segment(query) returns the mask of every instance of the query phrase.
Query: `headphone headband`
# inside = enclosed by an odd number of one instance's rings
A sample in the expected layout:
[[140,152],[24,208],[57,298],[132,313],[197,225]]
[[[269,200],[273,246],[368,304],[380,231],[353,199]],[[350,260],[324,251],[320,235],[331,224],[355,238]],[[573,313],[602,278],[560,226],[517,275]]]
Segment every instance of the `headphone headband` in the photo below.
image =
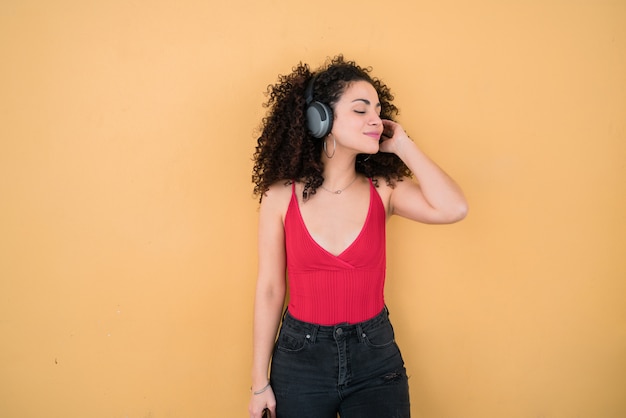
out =
[[317,74],[314,74],[309,82],[305,91],[305,98],[307,106],[310,105],[313,100],[313,89],[315,81],[317,77]]

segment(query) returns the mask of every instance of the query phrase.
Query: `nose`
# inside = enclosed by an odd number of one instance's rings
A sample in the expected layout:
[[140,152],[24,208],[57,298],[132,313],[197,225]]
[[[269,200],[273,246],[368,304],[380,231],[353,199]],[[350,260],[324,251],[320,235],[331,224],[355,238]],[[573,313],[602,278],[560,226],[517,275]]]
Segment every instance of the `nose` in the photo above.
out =
[[375,126],[377,125],[382,124],[382,120],[380,116],[376,113],[375,112],[373,116],[370,120],[370,124]]

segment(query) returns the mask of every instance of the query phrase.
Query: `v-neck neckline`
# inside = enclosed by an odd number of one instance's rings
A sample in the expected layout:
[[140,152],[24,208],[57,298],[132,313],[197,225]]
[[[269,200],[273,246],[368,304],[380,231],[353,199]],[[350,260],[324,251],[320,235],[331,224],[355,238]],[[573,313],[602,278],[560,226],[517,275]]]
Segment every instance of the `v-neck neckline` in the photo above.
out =
[[335,258],[339,258],[356,245],[364,233],[367,226],[370,221],[372,211],[373,199],[373,186],[371,183],[371,179],[369,179],[369,200],[367,213],[364,221],[356,237],[347,247],[337,254],[332,253],[321,245],[313,236],[310,232],[302,215],[299,202],[295,190],[295,181],[292,190],[292,199],[297,211],[298,217],[307,236],[317,247],[325,253]]

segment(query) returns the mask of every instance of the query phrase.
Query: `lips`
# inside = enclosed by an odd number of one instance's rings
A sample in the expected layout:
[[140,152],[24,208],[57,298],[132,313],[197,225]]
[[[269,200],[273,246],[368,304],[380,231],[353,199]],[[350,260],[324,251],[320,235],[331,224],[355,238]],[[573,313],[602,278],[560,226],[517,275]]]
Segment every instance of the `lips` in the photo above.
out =
[[368,132],[364,134],[375,139],[380,139],[381,135],[381,133],[377,132]]

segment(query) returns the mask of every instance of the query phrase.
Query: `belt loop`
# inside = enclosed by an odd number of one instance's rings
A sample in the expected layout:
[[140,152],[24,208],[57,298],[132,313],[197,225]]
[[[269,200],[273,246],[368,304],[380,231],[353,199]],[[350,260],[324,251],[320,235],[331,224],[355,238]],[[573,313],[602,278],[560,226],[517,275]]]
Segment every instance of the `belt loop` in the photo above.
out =
[[356,329],[359,342],[364,342],[365,332],[364,334],[363,328],[361,323],[357,323],[359,324],[356,324]]
[[311,343],[315,343],[316,341],[316,337],[320,326],[316,324],[311,327],[310,332],[308,335],[310,336],[309,339]]

